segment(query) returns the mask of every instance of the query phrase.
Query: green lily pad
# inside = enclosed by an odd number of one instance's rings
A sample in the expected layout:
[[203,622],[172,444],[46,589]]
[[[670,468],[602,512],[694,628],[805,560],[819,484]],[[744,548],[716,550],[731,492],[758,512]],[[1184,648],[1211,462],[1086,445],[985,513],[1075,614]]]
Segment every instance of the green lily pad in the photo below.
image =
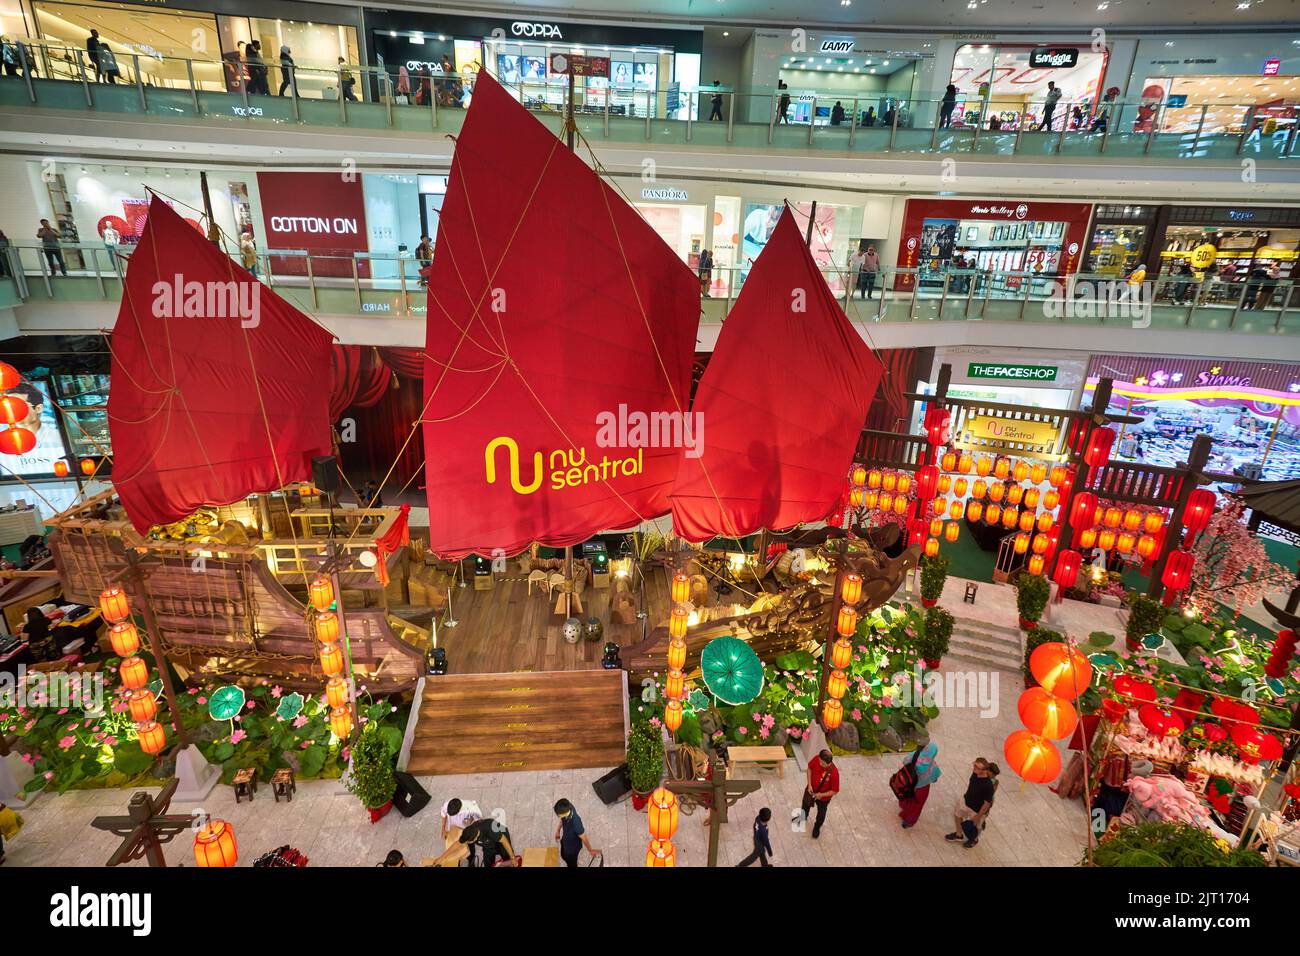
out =
[[1143,645],[1149,649],[1155,650],[1161,646],[1165,641],[1165,637],[1158,633],[1149,633],[1142,638]]
[[1095,653],[1088,656],[1089,661],[1097,668],[1108,668],[1118,666],[1118,660],[1109,654],[1101,653]]
[[1265,684],[1274,695],[1279,697],[1283,695],[1285,691],[1285,686],[1282,681],[1271,677],[1265,677]]
[[276,709],[276,714],[281,720],[290,721],[296,718],[303,709],[305,702],[304,697],[299,693],[295,692],[282,697]]
[[1112,645],[1116,639],[1114,635],[1104,631],[1094,631],[1089,634],[1087,643],[1096,647],[1107,647]]
[[245,704],[246,696],[242,688],[235,685],[225,685],[215,690],[209,698],[208,709],[210,717],[215,720],[228,720],[239,714]]
[[738,705],[750,702],[761,692],[764,681],[763,665],[755,653],[746,642],[734,637],[720,637],[710,641],[701,654],[701,669],[706,686],[722,702]]
[[687,702],[696,713],[708,710],[710,704],[708,695],[698,688],[691,691],[687,698]]

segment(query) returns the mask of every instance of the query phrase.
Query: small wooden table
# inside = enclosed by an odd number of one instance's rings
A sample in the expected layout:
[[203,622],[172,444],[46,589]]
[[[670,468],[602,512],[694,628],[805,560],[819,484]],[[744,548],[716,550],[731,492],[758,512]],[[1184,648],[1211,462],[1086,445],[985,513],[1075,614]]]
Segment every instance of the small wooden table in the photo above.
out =
[[787,756],[784,746],[743,746],[729,748],[729,758],[732,765],[747,763],[776,770],[780,778],[784,778],[784,767]]
[[276,771],[272,779],[273,794],[276,802],[280,801],[281,796],[285,797],[287,802],[291,802],[296,791],[296,778],[292,768],[285,767]]
[[257,788],[256,771],[252,768],[244,768],[237,771],[232,782],[237,805],[243,796],[247,797],[251,802],[254,798]]
[[559,852],[557,847],[550,847],[546,848],[525,848],[522,855],[523,860],[522,867],[559,867]]

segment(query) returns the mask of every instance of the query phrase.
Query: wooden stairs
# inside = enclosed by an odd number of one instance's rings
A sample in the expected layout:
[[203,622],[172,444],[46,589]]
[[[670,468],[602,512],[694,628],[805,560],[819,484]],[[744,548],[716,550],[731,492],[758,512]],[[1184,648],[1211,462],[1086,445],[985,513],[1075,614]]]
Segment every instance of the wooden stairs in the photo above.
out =
[[557,672],[521,672],[434,676],[427,678],[421,700],[407,771],[416,776],[489,772],[614,767],[625,760],[627,691],[623,670],[589,669]]

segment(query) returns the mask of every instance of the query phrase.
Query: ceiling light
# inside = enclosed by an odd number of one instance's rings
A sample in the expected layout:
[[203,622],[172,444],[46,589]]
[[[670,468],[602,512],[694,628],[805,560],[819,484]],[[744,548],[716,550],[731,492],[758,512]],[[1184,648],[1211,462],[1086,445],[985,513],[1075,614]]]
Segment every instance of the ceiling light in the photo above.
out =
[[730,36],[729,31],[723,31],[723,35],[724,37],[728,37]]
[[1103,11],[1109,8],[1109,4],[1108,0],[1105,0],[1097,5],[1097,11]]

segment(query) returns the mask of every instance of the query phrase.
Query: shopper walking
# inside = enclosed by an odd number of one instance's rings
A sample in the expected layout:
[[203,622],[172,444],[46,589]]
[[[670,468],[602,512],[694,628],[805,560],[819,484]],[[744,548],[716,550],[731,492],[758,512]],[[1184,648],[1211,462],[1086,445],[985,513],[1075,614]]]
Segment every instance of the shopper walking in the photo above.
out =
[[257,277],[257,249],[255,241],[251,232],[245,231],[240,238],[240,259],[243,266],[252,276]]
[[1275,260],[1266,271],[1264,281],[1261,282],[1255,309],[1264,310],[1270,305],[1274,292],[1281,277],[1280,265]]
[[120,76],[120,68],[112,51],[107,42],[101,41],[98,48],[98,66],[106,82],[110,84],[115,84]]
[[1063,94],[1053,81],[1049,81],[1044,104],[1044,114],[1037,127],[1038,131],[1046,130],[1051,131],[1054,112],[1057,104]]
[[358,102],[357,98],[354,92],[355,78],[353,74],[348,70],[343,57],[339,57],[337,61],[337,67],[338,71],[340,92],[343,99],[353,102]]
[[807,782],[802,802],[802,809],[805,821],[815,803],[816,815],[811,837],[817,839],[824,823],[829,803],[839,791],[840,785],[838,768],[833,765],[833,755],[829,749],[824,749],[809,762]]
[[99,59],[100,39],[97,29],[92,29],[86,41],[85,47],[89,63],[94,70],[96,82],[102,82],[103,74]]
[[559,853],[568,868],[577,868],[580,851],[584,846],[593,859],[601,857],[601,851],[591,846],[582,821],[572,804],[569,800],[562,798],[554,804],[553,810],[559,819],[555,836],[559,846]]
[[18,76],[20,71],[21,57],[19,47],[11,41],[8,35],[0,36],[0,54],[2,58],[4,74],[8,76]]
[[868,245],[858,275],[858,287],[863,299],[869,299],[873,297],[874,288],[880,268],[880,260],[874,245]]
[[788,90],[788,85],[782,80],[778,80],[778,93],[777,118],[779,123],[790,124],[788,113],[791,99]]
[[965,793],[957,802],[954,811],[956,829],[944,837],[951,842],[963,841],[964,848],[972,848],[977,845],[996,792],[996,776],[1000,771],[996,765],[982,757],[975,759]]
[[64,277],[68,275],[61,248],[59,233],[51,227],[48,219],[40,219],[40,228],[35,236],[41,241],[43,253],[47,261],[51,274],[53,274],[56,266]]
[[295,65],[291,55],[290,46],[282,45],[279,52],[279,58],[282,78],[277,95],[283,98],[286,89],[291,89],[295,97],[298,93],[294,76]]
[[751,853],[738,863],[736,867],[747,867],[758,861],[764,868],[772,865],[769,861],[770,857],[774,856],[769,837],[769,825],[772,815],[770,808],[764,807],[759,811],[753,822],[752,829],[753,849]]
[[841,101],[836,100],[830,115],[830,125],[834,126],[838,126],[842,124],[845,118],[846,114]]
[[698,265],[698,275],[702,297],[710,297],[709,289],[711,284],[714,261],[712,252],[708,249],[703,249],[700,254]]
[[1178,281],[1174,289],[1174,300],[1176,304],[1182,305],[1194,279],[1194,271],[1188,261],[1183,261],[1178,270]]
[[905,767],[910,768],[912,781],[910,789],[897,795],[900,809],[899,813],[903,829],[908,829],[915,825],[928,798],[931,785],[939,779],[941,772],[937,762],[937,743],[931,742],[924,747],[917,749]]
[[956,86],[952,84],[948,84],[941,102],[939,128],[946,128],[950,127],[953,113],[955,109],[957,92]]
[[261,54],[259,40],[252,40],[245,49],[245,60],[248,76],[248,90],[249,94],[269,95],[269,86],[267,76],[267,68]]
[[723,97],[720,87],[720,81],[716,80],[713,83],[713,90],[711,94],[711,110],[709,118],[710,121],[722,121],[723,117],[722,115]]
[[1145,263],[1139,262],[1130,273],[1126,279],[1126,286],[1117,301],[1124,301],[1132,297],[1140,297],[1142,287],[1146,279],[1147,271]]

